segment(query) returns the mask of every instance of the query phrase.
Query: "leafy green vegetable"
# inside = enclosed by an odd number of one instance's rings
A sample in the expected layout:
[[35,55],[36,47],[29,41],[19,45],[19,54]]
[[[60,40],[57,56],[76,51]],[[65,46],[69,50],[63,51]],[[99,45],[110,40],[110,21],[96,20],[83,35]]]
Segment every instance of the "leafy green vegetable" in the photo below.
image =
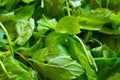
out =
[[27,5],[19,8],[15,11],[15,15],[17,19],[15,20],[23,18],[27,18],[27,19],[31,18],[34,12],[35,6],[33,5]]
[[[115,75],[115,74],[119,72],[119,58],[96,58],[96,60],[95,58],[96,62],[98,65],[99,72],[97,72],[98,78],[98,80],[104,79],[108,79],[106,78],[111,77]],[[104,70],[104,74],[103,72]],[[117,76],[116,77],[117,79]],[[114,78],[115,77],[113,77],[113,78]]]
[[119,65],[120,67],[120,8],[120,0],[0,0],[0,58],[0,80],[119,80],[120,72]]
[[3,68],[0,68],[1,71],[3,72],[0,72],[0,76],[2,77],[2,80],[8,79],[13,80],[18,80],[19,79],[26,80],[30,79],[28,80],[34,80],[32,79],[37,80],[38,80],[37,77],[37,73],[31,69],[26,66],[22,63],[10,56],[6,57],[5,58],[3,61],[4,67],[6,68],[8,75],[7,77],[6,74],[2,71],[4,70],[1,70]]
[[28,3],[32,2],[36,0],[21,0],[24,2],[30,4]]
[[109,22],[109,20],[110,22],[109,17],[111,13],[111,11],[107,9],[101,8],[99,8],[88,12],[86,12],[79,16],[81,17],[78,17],[79,21],[79,26],[80,24],[81,29],[94,30],[100,30],[103,26],[104,24]]
[[30,20],[25,19],[21,19],[17,22],[16,26],[17,32],[19,36],[17,39],[17,43],[20,45],[24,45],[29,39],[32,35],[32,33],[34,29],[35,26],[34,19],[31,18]]
[[0,21],[3,22],[8,22],[6,21],[14,20],[15,17],[14,12],[10,12],[8,13],[0,14]]
[[36,53],[33,57],[33,61],[38,65],[39,65],[38,67],[41,73],[47,77],[53,80],[69,80],[74,79],[81,74],[83,74],[84,70],[83,72],[82,66],[77,63],[76,61],[72,60],[73,59],[69,57],[71,56],[64,55],[66,54],[62,52],[58,49],[53,47],[54,48],[48,48],[50,47],[41,49],[38,51]]
[[3,1],[4,0],[0,1],[0,7],[3,7],[6,11],[10,11],[10,10],[14,9],[20,0],[5,0]]
[[80,27],[78,23],[78,19],[74,17],[70,16],[71,17],[67,16],[63,18],[57,23],[55,30],[58,32],[63,33],[67,33],[71,35],[74,35],[80,33]]
[[89,64],[89,63],[84,53],[83,52],[83,51],[81,47],[81,45],[76,45],[79,43],[74,40],[70,38],[69,41],[69,46],[68,44],[69,47],[68,48],[70,53],[74,59],[78,60],[79,63],[81,63],[86,72],[85,74],[87,75],[88,80],[96,80],[96,75],[94,71]]
[[66,34],[54,32],[50,33],[46,38],[45,42],[45,46],[49,47],[47,46],[56,47],[56,45],[61,44],[62,45],[66,45],[68,40],[68,35]]
[[118,73],[115,74],[107,79],[108,80],[119,80],[120,74]]
[[56,28],[54,27],[57,23],[58,22],[54,19],[52,19],[48,21],[47,20],[46,18],[42,19],[38,20],[37,24],[38,23],[37,31],[38,30],[40,34],[44,34],[46,32],[51,29],[52,29]]

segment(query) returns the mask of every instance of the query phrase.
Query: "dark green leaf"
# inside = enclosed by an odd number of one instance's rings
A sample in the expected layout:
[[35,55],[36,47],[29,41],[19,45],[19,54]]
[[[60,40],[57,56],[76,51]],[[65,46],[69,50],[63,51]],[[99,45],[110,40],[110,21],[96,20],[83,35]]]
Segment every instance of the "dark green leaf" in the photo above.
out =
[[0,7],[6,8],[4,9],[6,10],[10,10],[16,7],[16,6],[20,0],[4,0],[0,1]]
[[64,12],[63,14],[64,4],[66,0],[44,0],[44,14],[50,18],[54,18],[59,19],[63,16]]
[[120,4],[119,6],[120,2],[119,0],[110,0],[109,3],[109,8],[113,10],[119,11],[120,9]]
[[120,73],[116,72],[118,73],[116,73],[113,75],[112,75],[107,79],[105,80],[119,80],[120,78]]
[[[120,59],[118,58],[95,58],[96,62],[98,66],[98,70],[100,71],[97,72],[98,80],[105,79],[103,80],[107,80],[108,77],[108,79],[109,80],[109,78],[114,78],[114,79],[118,77],[116,76],[117,77],[113,77],[115,74],[120,72],[119,65],[120,67]],[[103,74],[103,72],[104,72],[104,73]]]
[[23,18],[27,18],[27,19],[31,18],[34,12],[34,10],[35,6],[33,5],[26,5],[26,6],[18,8],[15,12],[16,20],[19,19]]

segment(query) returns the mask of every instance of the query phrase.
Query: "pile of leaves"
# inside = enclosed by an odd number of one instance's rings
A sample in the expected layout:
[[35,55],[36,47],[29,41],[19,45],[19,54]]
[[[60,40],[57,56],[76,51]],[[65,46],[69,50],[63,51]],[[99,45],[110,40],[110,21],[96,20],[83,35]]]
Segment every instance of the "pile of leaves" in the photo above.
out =
[[120,0],[0,0],[0,58],[0,80],[119,80],[120,78],[120,38]]

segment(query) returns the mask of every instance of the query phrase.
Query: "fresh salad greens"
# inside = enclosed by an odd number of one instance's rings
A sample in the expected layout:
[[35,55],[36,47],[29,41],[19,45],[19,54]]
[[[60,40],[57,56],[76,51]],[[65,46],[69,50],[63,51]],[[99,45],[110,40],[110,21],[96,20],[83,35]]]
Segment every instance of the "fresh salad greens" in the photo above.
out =
[[120,0],[0,0],[0,80],[119,80],[120,78],[120,4]]

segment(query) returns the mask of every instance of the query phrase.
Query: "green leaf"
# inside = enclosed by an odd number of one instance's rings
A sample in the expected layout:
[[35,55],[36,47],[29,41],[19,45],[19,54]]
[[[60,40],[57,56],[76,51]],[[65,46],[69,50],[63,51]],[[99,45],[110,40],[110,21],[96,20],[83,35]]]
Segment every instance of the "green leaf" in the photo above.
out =
[[117,14],[113,13],[110,15],[110,19],[112,24],[113,29],[114,29],[118,27],[119,27],[120,21],[119,23],[120,19],[120,13]]
[[[116,80],[118,79],[115,79],[119,76],[114,77],[115,74],[120,72],[119,65],[120,67],[120,59],[118,58],[95,58],[95,60],[98,66],[98,70],[100,71],[97,72],[98,80],[104,79],[102,80],[110,80],[108,79],[112,78]],[[103,72],[104,72],[104,73],[103,74]]]
[[85,70],[86,72],[85,73],[87,77],[88,80],[97,80],[97,77],[95,72],[90,65],[86,56],[83,52],[83,49],[81,45],[73,39],[69,37],[69,38],[68,42],[69,40],[68,48],[70,55],[71,53],[72,58],[78,61],[82,66]]
[[45,46],[47,47],[54,46],[54,47],[59,44],[62,45],[66,45],[67,44],[68,36],[69,35],[65,34],[54,32],[52,32],[46,37],[45,42]]
[[[90,0],[90,5],[94,8],[102,8],[102,2],[103,0]],[[105,1],[107,0],[104,0]]]
[[[42,45],[43,47],[42,38],[38,38],[40,39],[35,43],[34,44],[35,45],[27,47],[23,46],[19,48],[18,47],[16,51],[20,51],[24,54],[23,55],[30,57],[32,57],[35,51],[39,49],[41,49]],[[33,41],[31,42],[33,43]],[[28,55],[28,53],[29,53],[29,54]]]
[[21,0],[25,3],[29,3],[28,4],[31,2],[36,1],[34,0]]
[[9,76],[5,76],[7,75],[3,72],[3,70],[2,71],[0,66],[0,69],[2,72],[0,72],[0,77],[2,77],[2,80],[5,80],[9,78],[11,80],[31,80],[35,79],[33,80],[38,80],[37,75],[37,73],[33,70],[30,68],[29,68],[19,61],[10,56],[4,58],[3,63],[6,69],[8,74],[9,74]]
[[109,8],[112,10],[119,11],[120,9],[120,4],[119,6],[120,2],[119,0],[110,0],[109,4]]
[[34,19],[30,18],[32,19],[26,20],[28,19],[21,19],[16,23],[16,27],[18,35],[19,35],[17,39],[17,44],[22,45],[23,45],[29,40],[32,35],[33,31],[35,27]]
[[107,23],[106,26],[105,26],[102,28],[101,28],[100,32],[107,34],[114,35],[120,35],[120,21],[119,23],[120,17],[120,13],[118,12],[117,14],[113,13],[110,15],[109,20],[110,18],[110,23]]
[[120,73],[114,73],[116,74],[112,75],[107,79],[105,80],[119,80],[120,78]]
[[1,1],[0,2],[0,8],[2,6],[4,9],[5,10],[9,11],[10,10],[16,7],[16,6],[20,0],[3,0]]
[[38,30],[40,34],[44,34],[46,32],[51,29],[54,29],[54,26],[56,26],[57,22],[55,19],[45,20],[47,19],[41,19],[37,21],[38,26],[37,29]]
[[105,23],[106,23],[110,22],[109,17],[111,13],[111,11],[107,9],[101,8],[97,8],[99,9],[92,10],[88,12],[84,12],[83,14],[78,17],[79,21],[79,24],[81,29],[90,30],[96,30],[94,31],[98,30],[97,31],[101,29]]
[[79,64],[69,56],[67,55],[62,51],[62,53],[58,48],[52,47],[54,48],[47,47],[42,49],[41,49],[37,51],[33,57],[33,60],[37,65],[40,72],[41,73],[46,77],[52,80],[69,80],[74,79],[78,76],[79,76],[84,73],[84,70],[83,70],[81,65]]
[[90,0],[90,3],[93,8],[109,8],[110,10],[119,11],[120,7],[119,3],[120,5],[120,1],[118,0]]
[[62,17],[64,13],[63,14],[65,0],[44,0],[44,12],[45,16],[49,17],[50,18],[56,18],[57,20],[61,18]]
[[[100,45],[95,47],[90,47],[92,48],[91,51],[95,59],[95,57],[106,57],[111,58],[109,57],[113,58],[111,57],[116,57],[116,52],[115,54],[114,50],[112,50],[106,45],[104,44],[103,46],[101,42],[95,39],[93,39],[93,42],[91,39],[92,43],[90,44],[95,45]],[[110,45],[110,42],[109,43]]]
[[56,31],[62,33],[67,33],[71,35],[74,35],[80,33],[80,27],[78,23],[78,19],[76,17],[70,16],[66,16],[64,17],[58,21],[58,22],[55,28]]
[[103,57],[113,58],[116,57],[116,53],[107,46],[105,45],[103,45]]
[[35,6],[33,5],[26,5],[23,7],[18,8],[15,12],[16,20],[19,19],[23,18],[27,18],[27,19],[31,18],[34,12]]
[[15,18],[14,12],[10,12],[8,13],[0,14],[0,21],[2,22],[6,22],[12,20],[16,19]]
[[114,35],[120,35],[120,29],[118,27],[118,30],[112,30],[112,31],[107,28],[103,28],[105,29],[102,29],[99,31],[105,34]]

